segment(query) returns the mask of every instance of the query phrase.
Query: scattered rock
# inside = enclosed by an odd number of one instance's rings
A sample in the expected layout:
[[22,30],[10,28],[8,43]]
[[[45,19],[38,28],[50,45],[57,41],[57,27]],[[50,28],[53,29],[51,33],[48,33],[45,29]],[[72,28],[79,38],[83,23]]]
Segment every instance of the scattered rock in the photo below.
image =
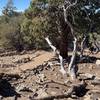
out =
[[33,89],[25,84],[22,84],[17,87],[16,88],[17,91],[20,92],[34,92],[34,89],[32,90]]
[[57,93],[53,91],[49,94],[54,95],[58,94]]
[[81,74],[80,77],[81,79],[88,80],[93,80],[95,77],[96,76],[88,73],[83,73],[85,74]]
[[9,52],[5,51],[4,53],[0,54],[0,57],[10,56],[17,55],[19,53],[16,51]]
[[100,85],[100,80],[94,79],[96,80],[94,80],[90,83],[93,85]]
[[28,87],[23,87],[23,88],[18,91],[20,92],[34,92]]
[[100,60],[97,60],[96,63],[96,65],[100,65]]
[[[19,55],[18,52],[16,57],[15,55],[10,57],[10,54],[4,54],[3,56],[8,55],[6,59],[6,57],[1,57],[0,59],[0,63],[1,63],[5,64],[1,67],[0,72],[1,72],[0,77],[0,93],[2,93],[2,92],[4,93],[3,96],[0,94],[0,100],[3,98],[5,100],[17,100],[13,97],[17,94],[15,93],[19,93],[21,94],[21,98],[19,100],[36,100],[33,98],[41,98],[53,96],[61,95],[61,99],[60,97],[59,100],[67,100],[67,98],[63,96],[68,94],[68,90],[73,87],[72,95],[68,96],[68,100],[74,100],[72,99],[74,98],[78,98],[77,100],[81,99],[84,100],[99,100],[100,98],[97,96],[96,95],[92,96],[93,93],[97,93],[96,94],[100,91],[100,80],[99,75],[100,77],[99,70],[98,72],[99,66],[97,69],[97,65],[100,65],[95,62],[93,58],[91,61],[90,60],[90,58],[85,60],[85,62],[88,60],[92,63],[85,63],[83,64],[83,61],[80,65],[80,63],[78,63],[79,71],[80,72],[78,78],[80,79],[79,82],[76,82],[70,80],[68,75],[62,76],[59,71],[59,66],[58,59],[50,60],[42,62],[40,66],[39,64],[38,67],[36,64],[38,61],[34,64],[33,62],[33,66],[29,61],[35,62],[34,57],[36,57],[37,56],[32,53],[28,53],[24,55],[24,52],[20,53]],[[26,63],[29,62],[29,63],[25,65],[29,66],[32,65],[31,70],[30,67],[28,67],[29,69],[19,72],[17,76],[17,74],[11,74],[12,69],[15,69],[14,73],[15,71],[16,73],[16,68],[11,68],[11,70],[9,73],[10,67],[14,67],[15,66],[9,64],[13,64],[17,67],[20,65],[24,66],[24,63]],[[80,84],[78,83],[83,81],[87,83],[87,87],[85,84]],[[95,90],[89,95],[87,91],[92,91],[90,90]],[[58,98],[59,96],[55,99],[53,100],[58,100]],[[68,67],[66,67],[67,65],[65,67],[66,70],[66,72]],[[2,82],[1,80],[7,80]],[[4,97],[5,95],[6,92],[6,98]],[[32,99],[29,98],[32,96]],[[99,61],[100,61],[100,60],[96,60]],[[14,54],[11,54],[12,55]],[[14,63],[15,62],[17,63]],[[6,64],[8,65],[5,65]],[[93,67],[95,68],[92,68]],[[53,80],[55,81],[52,81]],[[70,94],[70,91],[69,92]],[[27,99],[26,98],[27,96]]]
[[100,100],[100,97],[97,96],[96,93],[92,95],[92,100]]
[[37,80],[40,84],[40,82],[44,82],[46,80],[46,76],[43,74],[38,74],[37,76],[38,80]]
[[14,61],[14,63],[18,63],[18,64],[30,62],[31,60],[31,58],[29,57],[24,57],[26,58],[19,59],[16,61]]
[[91,100],[91,95],[85,95],[84,98],[84,100]]
[[[67,100],[74,100],[71,98],[67,98]],[[56,98],[56,100],[57,100],[57,99]]]
[[36,97],[39,98],[43,98],[48,96],[48,93],[43,89],[39,89],[41,90],[37,91],[38,96]]
[[1,68],[5,68],[16,67],[16,65],[14,64],[10,64],[4,63],[6,64],[2,63],[0,65]]
[[10,74],[0,73],[0,79],[5,79],[9,81],[12,81],[17,80],[22,78],[17,74]]

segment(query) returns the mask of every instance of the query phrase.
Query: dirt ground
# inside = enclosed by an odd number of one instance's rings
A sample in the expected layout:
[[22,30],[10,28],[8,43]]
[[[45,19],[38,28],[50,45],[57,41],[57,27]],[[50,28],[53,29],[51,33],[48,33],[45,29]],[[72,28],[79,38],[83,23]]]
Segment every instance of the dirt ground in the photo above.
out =
[[[78,71],[77,74],[77,79],[73,81],[70,78],[67,74],[63,76],[60,72],[59,62],[58,58],[54,56],[53,52],[41,51],[30,51],[26,52],[18,54],[9,53],[9,55],[5,54],[0,54],[0,100],[100,100],[100,53],[94,55],[90,55],[87,59],[83,59],[82,61],[78,61],[77,64]],[[73,88],[71,87],[75,87],[75,91],[68,95],[68,92]],[[68,63],[65,63],[65,67],[66,73],[68,68]],[[99,61],[99,64],[96,62]],[[84,82],[84,86],[83,84]]]

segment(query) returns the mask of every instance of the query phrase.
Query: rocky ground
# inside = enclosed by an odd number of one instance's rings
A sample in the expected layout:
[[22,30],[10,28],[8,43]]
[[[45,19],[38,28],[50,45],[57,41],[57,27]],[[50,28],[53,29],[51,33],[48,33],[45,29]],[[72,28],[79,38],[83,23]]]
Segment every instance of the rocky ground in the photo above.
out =
[[[100,100],[100,53],[94,55],[90,55],[90,56],[82,60],[77,62],[78,72],[78,76],[76,80],[72,81],[68,75],[62,75],[59,70],[59,60],[54,56],[52,52],[42,51],[31,51],[19,53],[15,52],[11,51],[13,52],[1,53],[0,56],[0,100]],[[65,63],[65,68],[67,72],[68,65],[69,64]]]

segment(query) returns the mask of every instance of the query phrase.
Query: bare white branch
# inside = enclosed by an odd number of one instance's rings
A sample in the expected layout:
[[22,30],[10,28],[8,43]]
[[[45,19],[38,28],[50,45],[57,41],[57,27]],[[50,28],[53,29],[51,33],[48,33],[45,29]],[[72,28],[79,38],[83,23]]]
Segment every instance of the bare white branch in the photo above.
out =
[[54,53],[56,53],[56,47],[52,45],[52,44],[48,37],[45,38],[45,39],[51,48],[53,49]]
[[66,72],[64,68],[64,65],[63,58],[60,54],[60,53],[55,46],[53,46],[51,42],[47,36],[45,39],[49,45],[53,50],[55,53],[56,54],[58,55],[60,62],[60,71],[63,75],[67,73]]
[[[71,4],[72,3],[68,2],[69,5],[65,8],[67,12],[67,9],[69,9],[77,4],[77,0],[75,0],[75,2]],[[65,1],[66,3],[66,0]]]
[[77,40],[78,39],[74,38],[74,47],[72,57],[68,68],[68,72],[73,80],[74,79],[76,78],[75,65],[75,60],[76,54],[77,44]]
[[67,73],[66,72],[64,68],[64,64],[63,59],[61,55],[59,55],[60,63],[60,67],[61,67],[60,71],[63,75]]
[[81,49],[80,58],[84,57],[83,56],[84,48],[86,37],[85,35],[81,43]]

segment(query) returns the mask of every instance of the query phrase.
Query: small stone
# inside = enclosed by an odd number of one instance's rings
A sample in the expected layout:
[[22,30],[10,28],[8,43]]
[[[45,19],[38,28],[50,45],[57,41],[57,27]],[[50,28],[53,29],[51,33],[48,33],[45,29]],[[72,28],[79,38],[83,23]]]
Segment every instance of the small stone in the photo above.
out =
[[44,74],[38,74],[38,80],[41,82],[45,81],[46,77]]
[[67,98],[67,100],[74,100],[71,98]]
[[38,98],[40,98],[47,97],[48,95],[45,90],[41,89],[38,91],[37,90]]
[[100,65],[100,60],[97,60],[96,63],[96,65]]
[[92,80],[96,77],[94,75],[87,73],[83,74],[81,76],[82,79],[90,79]]
[[84,100],[91,100],[91,95],[86,95],[84,98]]
[[0,100],[4,99],[2,98],[4,97],[0,95]]
[[33,92],[33,90],[29,87],[23,84],[23,85],[18,86],[16,89],[18,92],[24,91],[23,92],[25,91],[28,92]]
[[57,93],[53,91],[52,90],[51,95],[56,95]]
[[100,85],[100,80],[94,79],[96,80],[94,80],[90,83],[93,85]]

